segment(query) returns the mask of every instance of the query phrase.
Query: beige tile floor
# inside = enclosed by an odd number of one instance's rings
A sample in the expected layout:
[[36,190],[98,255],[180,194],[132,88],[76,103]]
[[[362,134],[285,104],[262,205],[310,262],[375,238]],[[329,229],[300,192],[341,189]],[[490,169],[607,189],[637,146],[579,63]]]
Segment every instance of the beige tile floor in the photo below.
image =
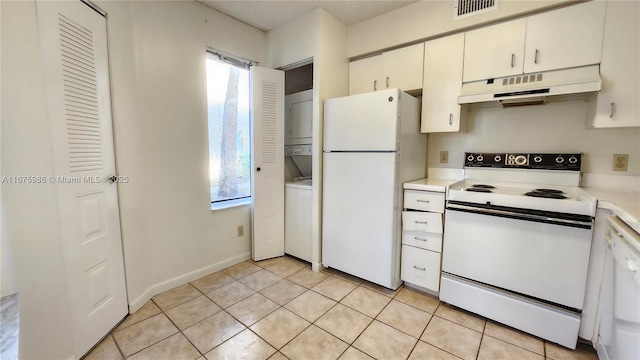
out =
[[317,273],[312,271],[307,264],[290,257],[281,257],[260,262],[246,261],[155,296],[135,313],[129,316],[88,355],[85,359],[301,359],[305,360],[326,359],[476,359],[480,360],[513,359],[596,360],[597,356],[590,346],[582,344],[574,352],[442,303],[438,299],[406,287],[393,291],[334,270]]

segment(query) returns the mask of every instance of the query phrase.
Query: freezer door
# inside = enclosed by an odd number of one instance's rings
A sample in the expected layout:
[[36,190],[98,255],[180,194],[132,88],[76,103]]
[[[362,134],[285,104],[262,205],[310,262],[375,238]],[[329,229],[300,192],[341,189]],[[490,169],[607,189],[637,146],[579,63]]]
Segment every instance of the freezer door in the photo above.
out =
[[397,150],[398,128],[398,120],[400,113],[401,92],[397,88],[381,91],[325,100],[324,125],[324,151],[393,151]]
[[324,153],[324,162],[322,260],[324,266],[331,267],[389,288],[396,288],[400,285],[399,272],[399,256],[400,247],[398,235],[399,217],[396,207],[396,153]]

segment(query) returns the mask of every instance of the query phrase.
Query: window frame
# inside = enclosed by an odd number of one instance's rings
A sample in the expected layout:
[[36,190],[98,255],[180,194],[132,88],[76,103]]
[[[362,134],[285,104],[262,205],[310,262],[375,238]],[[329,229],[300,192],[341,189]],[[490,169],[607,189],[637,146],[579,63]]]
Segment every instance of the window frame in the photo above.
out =
[[[248,71],[251,78],[251,66],[257,66],[258,62],[226,53],[207,46],[205,57],[205,72],[206,70],[206,63],[209,59],[222,62]],[[253,175],[250,168],[249,180],[250,184],[249,195],[240,196],[218,200],[213,200],[211,189],[211,179],[209,179],[209,195],[212,210],[218,210],[237,206],[251,204],[253,195]],[[253,160],[253,126],[251,118],[252,108],[251,100],[249,100],[249,126],[250,164]],[[209,89],[207,84],[207,125],[209,129],[208,93]],[[208,152],[210,155],[211,147],[211,139],[208,134]],[[249,92],[251,92],[251,80],[249,79]],[[211,171],[211,161],[209,156],[209,171]]]

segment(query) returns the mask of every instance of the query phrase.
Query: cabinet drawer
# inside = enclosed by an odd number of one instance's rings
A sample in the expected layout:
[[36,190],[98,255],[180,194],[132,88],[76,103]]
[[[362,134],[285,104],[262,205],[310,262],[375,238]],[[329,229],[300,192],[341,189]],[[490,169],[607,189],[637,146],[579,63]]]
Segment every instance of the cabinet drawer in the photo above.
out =
[[439,291],[441,258],[439,253],[406,245],[402,245],[401,276],[402,280],[413,284],[427,288],[434,291]]
[[442,248],[442,237],[443,237],[441,233],[429,233],[425,232],[404,230],[402,234],[402,243],[408,245],[429,250],[437,252],[441,252]]
[[402,218],[403,230],[408,230],[425,232],[432,233],[443,233],[442,222],[442,213],[407,211],[403,211]]
[[406,209],[410,209],[443,213],[444,211],[444,205],[445,197],[443,193],[413,190],[404,190],[404,206]]

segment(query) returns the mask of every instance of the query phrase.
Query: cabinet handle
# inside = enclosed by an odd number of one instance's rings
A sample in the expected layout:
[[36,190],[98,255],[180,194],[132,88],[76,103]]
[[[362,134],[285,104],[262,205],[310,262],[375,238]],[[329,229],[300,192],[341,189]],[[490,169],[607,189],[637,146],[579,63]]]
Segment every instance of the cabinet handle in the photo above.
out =
[[611,107],[610,116],[608,117],[613,118],[615,110],[615,103],[612,102],[610,105]]
[[414,237],[415,240],[420,241],[426,242],[428,240],[425,238]]
[[452,125],[453,121],[453,115],[454,114],[450,113],[449,120],[449,124]]
[[418,224],[426,224],[429,222],[425,221],[417,221],[416,219],[415,223]]
[[417,199],[416,201],[419,202],[428,203],[431,201],[427,200]]
[[427,269],[423,267],[419,267],[415,265],[412,267],[415,267],[413,268],[421,271],[425,271]]
[[377,91],[377,80],[374,80],[374,91]]
[[386,87],[389,88],[389,77],[386,77]]
[[539,50],[537,49],[535,50],[535,54],[534,63],[537,64],[538,64],[539,52]]
[[515,65],[515,54],[512,53],[511,58],[511,67],[513,68]]
[[613,242],[612,238],[608,235],[606,236],[605,237],[605,241],[607,244],[607,245],[611,246]]

